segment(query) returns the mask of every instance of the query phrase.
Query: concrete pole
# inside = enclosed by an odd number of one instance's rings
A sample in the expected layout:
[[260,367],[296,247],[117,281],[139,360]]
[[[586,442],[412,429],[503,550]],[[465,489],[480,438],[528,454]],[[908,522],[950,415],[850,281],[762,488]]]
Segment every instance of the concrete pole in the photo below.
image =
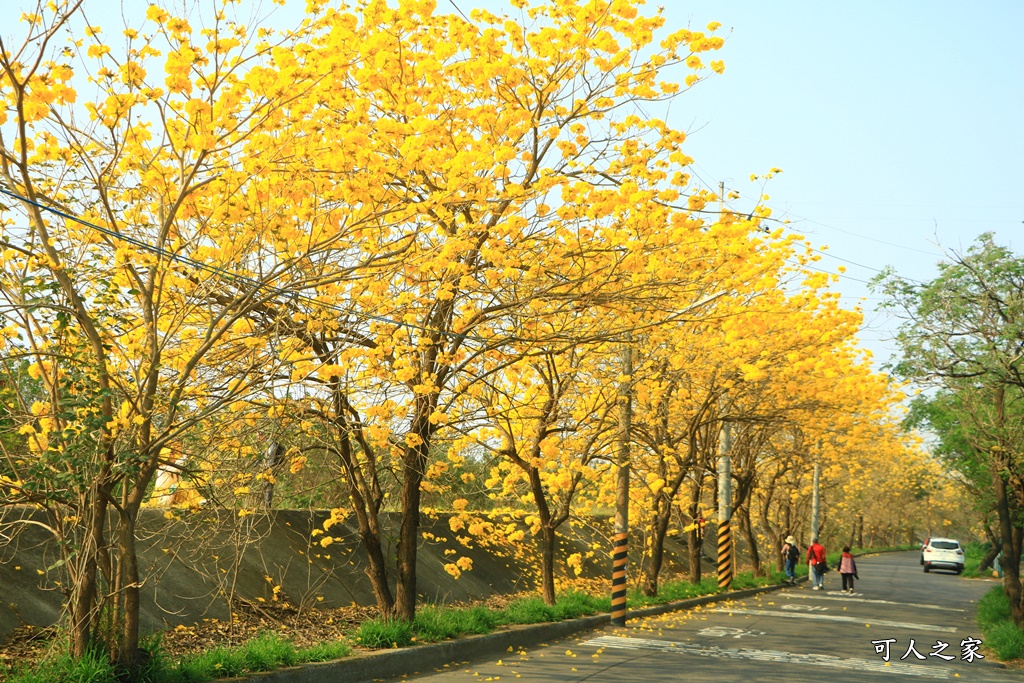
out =
[[718,586],[725,588],[730,587],[733,574],[733,564],[731,522],[731,426],[725,422],[720,433],[720,456],[718,466],[718,501],[719,505],[718,516],[719,521],[718,530],[718,551],[717,555],[718,571]]
[[[821,469],[820,462],[816,461],[814,465],[813,478],[813,492],[811,522],[811,532],[812,540],[817,539],[819,534],[820,514],[820,477]],[[819,439],[819,455],[820,453],[821,443]]]
[[616,626],[626,626],[626,575],[628,548],[628,520],[631,422],[632,418],[631,385],[633,369],[632,356],[632,334],[627,331],[627,338],[622,351],[622,374],[624,378],[620,383],[618,391],[619,410],[618,459],[618,473],[616,485],[616,501],[613,544],[612,591],[611,623]]

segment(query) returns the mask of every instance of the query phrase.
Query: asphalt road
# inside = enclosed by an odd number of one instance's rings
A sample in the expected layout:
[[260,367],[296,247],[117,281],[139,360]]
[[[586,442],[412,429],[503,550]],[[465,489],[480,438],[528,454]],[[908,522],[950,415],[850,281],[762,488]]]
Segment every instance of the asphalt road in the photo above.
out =
[[[774,680],[796,683],[834,680],[849,683],[873,681],[948,680],[994,683],[1024,680],[1021,672],[1004,669],[989,657],[972,658],[970,639],[980,640],[980,632],[974,620],[977,600],[996,583],[989,580],[969,580],[941,570],[923,573],[917,551],[858,558],[859,581],[853,595],[840,593],[840,576],[834,571],[827,573],[824,591],[814,591],[806,584],[758,596],[629,622],[625,628],[609,627],[529,650],[517,649],[501,659],[454,665],[445,670],[408,679],[438,683],[523,682],[654,683],[691,680],[711,683],[750,682]],[[912,643],[922,660],[909,650]],[[888,644],[888,662],[882,656]]]

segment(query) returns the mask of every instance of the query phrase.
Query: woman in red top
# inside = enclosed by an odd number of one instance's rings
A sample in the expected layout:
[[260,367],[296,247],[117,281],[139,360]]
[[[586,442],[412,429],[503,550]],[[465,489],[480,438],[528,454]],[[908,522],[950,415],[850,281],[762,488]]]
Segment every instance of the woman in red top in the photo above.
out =
[[819,544],[818,539],[814,538],[811,545],[808,547],[807,558],[809,569],[810,578],[813,584],[812,589],[817,590],[823,589],[823,583],[827,560],[825,550],[823,546]]

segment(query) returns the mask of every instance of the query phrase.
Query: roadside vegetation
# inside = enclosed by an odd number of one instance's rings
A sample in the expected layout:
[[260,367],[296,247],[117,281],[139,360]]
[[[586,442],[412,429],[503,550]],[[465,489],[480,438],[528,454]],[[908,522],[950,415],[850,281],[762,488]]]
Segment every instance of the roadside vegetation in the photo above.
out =
[[1012,618],[1011,603],[1002,586],[991,589],[979,602],[977,621],[981,628],[985,645],[993,650],[998,658],[1003,661],[1024,659],[1024,630],[1016,626]]
[[[555,605],[549,605],[539,596],[527,596],[514,600],[503,609],[493,609],[483,606],[465,607],[421,606],[413,622],[381,618],[365,621],[350,632],[344,640],[298,649],[285,635],[269,632],[236,647],[217,647],[205,652],[171,657],[164,652],[159,636],[143,640],[143,649],[147,654],[140,679],[145,683],[194,683],[267,671],[307,663],[327,661],[351,656],[358,649],[388,649],[442,641],[463,636],[490,633],[505,626],[547,623],[609,612],[611,605],[609,596],[596,596],[580,590],[569,590],[558,594]],[[0,679],[13,683],[116,683],[120,680],[117,669],[103,652],[90,652],[87,657],[74,658],[63,653],[48,657],[37,664],[0,669]],[[665,582],[657,596],[645,596],[636,588],[629,593],[628,603],[632,609],[669,603],[719,593],[716,576],[708,576],[696,585],[684,580]],[[754,577],[751,572],[742,572],[734,577],[732,589],[739,590],[784,582],[784,573],[775,573],[769,577]]]
[[964,570],[961,575],[970,578],[981,578],[990,577],[993,571],[991,566],[981,567],[983,559],[985,558],[991,545],[987,543],[983,543],[975,541],[963,544],[964,556]]

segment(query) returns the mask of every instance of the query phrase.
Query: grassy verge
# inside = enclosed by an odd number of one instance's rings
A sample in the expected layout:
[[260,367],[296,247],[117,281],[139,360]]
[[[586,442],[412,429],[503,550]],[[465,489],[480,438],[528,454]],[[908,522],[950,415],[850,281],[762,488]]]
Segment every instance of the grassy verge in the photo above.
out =
[[994,651],[1000,660],[1024,659],[1024,632],[1014,624],[1011,618],[1010,603],[1002,587],[992,588],[979,602],[977,620],[983,634],[983,642]]
[[[150,655],[144,666],[141,678],[142,683],[198,683],[215,679],[273,670],[298,664],[331,660],[350,655],[353,648],[347,643],[326,643],[307,648],[296,648],[291,642],[274,634],[266,634],[236,647],[224,647],[197,654],[183,656],[172,661],[162,653],[158,639],[152,639],[142,648]],[[66,655],[51,657],[34,666],[0,672],[11,683],[117,683],[121,681],[117,670],[102,652],[93,652],[85,657],[74,659]]]
[[[417,643],[441,641],[466,635],[488,633],[506,625],[545,623],[610,612],[610,596],[597,597],[581,591],[569,591],[559,595],[555,605],[548,605],[539,597],[519,598],[500,611],[484,607],[458,608],[429,605],[419,607],[413,623],[378,619],[363,622],[349,637],[352,643],[371,649],[404,647]],[[158,638],[147,642],[145,648],[150,654],[141,683],[195,683],[265,671],[305,663],[331,660],[351,655],[352,645],[348,642],[327,643],[302,649],[277,634],[267,634],[236,647],[222,647],[205,652],[171,659],[162,652]],[[0,680],[5,678],[12,683],[119,683],[118,673],[100,653],[75,660],[68,657],[52,657],[34,666],[5,670],[0,665]],[[694,584],[683,580],[662,582],[657,597],[644,596],[637,590],[632,590],[627,599],[632,609],[669,603],[721,592],[714,574]],[[766,577],[755,577],[748,571],[734,576],[732,590],[784,583],[786,575],[777,571]],[[798,564],[796,570],[799,576],[808,574],[806,564]],[[839,552],[828,555],[832,567],[838,560]]]

